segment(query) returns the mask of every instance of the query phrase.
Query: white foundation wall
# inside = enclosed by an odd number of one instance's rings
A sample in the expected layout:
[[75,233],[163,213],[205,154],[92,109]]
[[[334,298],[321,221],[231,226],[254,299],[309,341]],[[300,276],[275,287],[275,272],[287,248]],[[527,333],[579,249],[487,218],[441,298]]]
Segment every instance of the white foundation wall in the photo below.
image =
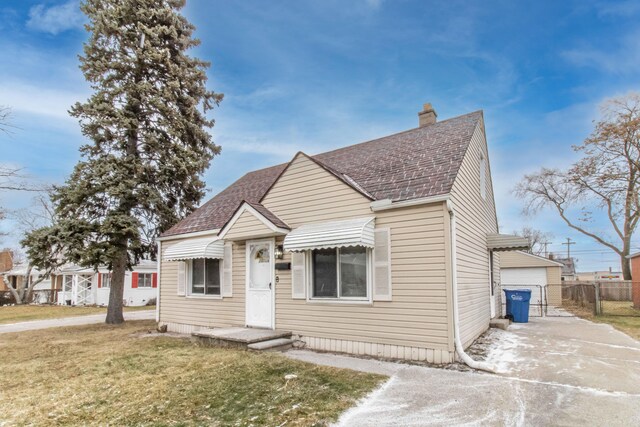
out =
[[296,346],[321,351],[376,357],[381,358],[406,360],[426,362],[436,364],[445,364],[454,362],[454,353],[444,350],[407,346],[385,344],[359,341],[354,341],[320,337],[300,336],[294,336],[294,339],[304,344]]

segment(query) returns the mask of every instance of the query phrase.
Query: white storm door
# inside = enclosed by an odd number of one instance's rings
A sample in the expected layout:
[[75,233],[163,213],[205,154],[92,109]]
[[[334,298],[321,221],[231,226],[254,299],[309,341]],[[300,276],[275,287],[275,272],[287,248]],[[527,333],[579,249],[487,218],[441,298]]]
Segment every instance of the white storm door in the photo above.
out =
[[246,286],[246,322],[247,326],[273,328],[274,264],[274,243],[272,239],[267,241],[256,241],[247,243],[246,252],[247,259]]

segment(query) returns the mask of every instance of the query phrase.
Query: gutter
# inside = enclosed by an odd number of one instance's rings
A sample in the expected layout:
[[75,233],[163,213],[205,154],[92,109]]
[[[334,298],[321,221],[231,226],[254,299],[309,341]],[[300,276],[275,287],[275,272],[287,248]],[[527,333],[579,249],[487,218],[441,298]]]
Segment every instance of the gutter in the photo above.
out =
[[196,232],[185,233],[172,235],[161,237],[156,238],[157,242],[164,241],[175,240],[192,237],[196,237],[212,235],[212,234],[217,235],[220,231],[220,229],[211,229],[213,230],[208,230]]
[[377,200],[370,203],[370,207],[373,212],[375,212],[393,209],[434,203],[443,202],[448,202],[450,198],[449,194],[407,200],[394,202],[390,199]]
[[459,318],[457,272],[456,230],[456,218],[452,203],[448,199],[446,202],[450,217],[451,253],[451,266],[453,311],[454,341],[456,352],[463,363],[474,369],[485,371],[491,373],[497,373],[487,362],[476,361],[469,356],[465,351],[460,337]]

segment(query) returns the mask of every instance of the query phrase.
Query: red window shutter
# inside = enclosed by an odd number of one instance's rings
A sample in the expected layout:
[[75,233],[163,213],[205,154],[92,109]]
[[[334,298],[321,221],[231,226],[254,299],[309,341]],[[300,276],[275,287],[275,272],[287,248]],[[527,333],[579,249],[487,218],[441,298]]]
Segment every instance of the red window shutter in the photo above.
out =
[[132,275],[132,282],[131,287],[134,288],[138,288],[138,274],[137,272],[133,272]]
[[98,273],[98,277],[97,286],[99,288],[101,288],[102,280],[102,274],[100,273]]
[[152,276],[152,286],[153,288],[157,288],[157,273],[153,273]]

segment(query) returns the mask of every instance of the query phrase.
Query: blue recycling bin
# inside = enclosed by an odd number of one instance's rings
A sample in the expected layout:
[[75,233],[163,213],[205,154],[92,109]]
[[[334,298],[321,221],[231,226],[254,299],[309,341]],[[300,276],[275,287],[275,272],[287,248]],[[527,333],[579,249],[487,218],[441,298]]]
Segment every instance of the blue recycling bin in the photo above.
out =
[[519,323],[528,323],[530,299],[531,297],[531,289],[522,289],[516,290],[504,289],[506,296],[506,314],[512,316],[514,322]]

